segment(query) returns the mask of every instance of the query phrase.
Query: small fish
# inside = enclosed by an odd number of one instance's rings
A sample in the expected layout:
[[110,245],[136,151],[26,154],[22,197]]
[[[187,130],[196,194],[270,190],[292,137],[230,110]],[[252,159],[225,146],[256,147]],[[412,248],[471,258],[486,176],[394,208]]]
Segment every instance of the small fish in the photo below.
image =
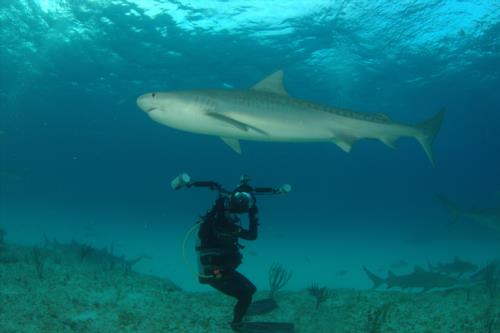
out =
[[119,105],[120,105],[124,104],[127,100],[127,98],[123,98],[119,100],[114,104],[118,106]]
[[348,272],[347,270],[340,270],[336,272],[336,275],[339,276],[345,276],[349,273]]

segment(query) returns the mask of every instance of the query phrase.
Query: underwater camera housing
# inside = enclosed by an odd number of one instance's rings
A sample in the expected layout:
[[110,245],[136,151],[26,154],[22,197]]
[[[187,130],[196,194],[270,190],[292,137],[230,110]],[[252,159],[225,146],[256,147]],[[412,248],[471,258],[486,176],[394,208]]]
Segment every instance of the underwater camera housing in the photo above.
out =
[[186,173],[182,173],[171,181],[171,185],[172,189],[177,190],[182,188],[201,187],[205,187],[219,192],[219,195],[226,197],[233,201],[235,211],[249,209],[255,202],[255,195],[276,194],[286,194],[290,193],[292,189],[291,185],[286,184],[276,187],[253,187],[249,185],[251,178],[247,175],[242,175],[239,184],[234,191],[227,191],[220,183],[213,181],[195,181]]
[[177,190],[183,187],[189,187],[191,182],[191,180],[190,176],[186,173],[182,173],[179,175],[171,181],[171,185],[172,189]]

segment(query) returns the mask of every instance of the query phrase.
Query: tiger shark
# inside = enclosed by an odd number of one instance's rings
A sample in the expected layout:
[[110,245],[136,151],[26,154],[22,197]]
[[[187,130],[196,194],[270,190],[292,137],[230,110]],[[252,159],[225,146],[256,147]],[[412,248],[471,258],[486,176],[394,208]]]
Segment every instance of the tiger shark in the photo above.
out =
[[373,284],[374,289],[379,287],[380,285],[385,284],[387,288],[398,287],[403,289],[414,288],[422,288],[422,293],[435,288],[450,288],[456,286],[460,280],[440,273],[430,272],[425,270],[419,266],[415,266],[414,270],[412,273],[401,275],[396,275],[390,271],[388,273],[388,277],[384,279],[376,275],[363,266],[363,269]]
[[448,275],[456,275],[457,278],[460,278],[463,274],[472,273],[476,272],[479,267],[472,263],[464,261],[457,257],[456,256],[452,262],[445,263],[441,263],[441,262],[436,265],[432,265],[428,262],[429,271],[443,274]]
[[332,142],[346,152],[350,151],[354,143],[361,139],[377,139],[391,148],[395,148],[395,142],[402,137],[411,137],[416,139],[422,146],[430,162],[434,165],[432,144],[440,128],[445,111],[441,110],[433,118],[415,126],[394,122],[385,113],[363,113],[316,104],[291,97],[286,91],[283,85],[283,70],[272,74],[249,89],[244,90],[232,89],[214,89],[156,92],[151,92],[138,97],[137,102],[139,108],[146,112],[150,118],[161,124],[180,130],[219,137],[236,152],[241,154],[240,140],[246,140],[276,142]]
[[497,230],[495,231],[500,232],[500,206],[485,207],[477,208],[469,208],[461,207],[444,196],[440,195],[436,195],[438,200],[447,210],[449,214],[450,218],[450,224],[454,224],[460,220],[464,220],[471,221],[477,224],[482,225],[492,230]]

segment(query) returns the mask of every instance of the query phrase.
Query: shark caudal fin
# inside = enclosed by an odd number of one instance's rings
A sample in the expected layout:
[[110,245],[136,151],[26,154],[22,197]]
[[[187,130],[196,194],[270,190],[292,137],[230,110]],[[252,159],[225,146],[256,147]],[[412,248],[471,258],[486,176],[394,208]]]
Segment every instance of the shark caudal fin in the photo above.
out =
[[450,221],[449,223],[450,225],[454,224],[459,220],[460,214],[460,209],[450,200],[444,196],[436,193],[436,197],[439,202],[446,208],[449,214]]
[[433,154],[432,144],[440,129],[446,110],[444,108],[432,118],[418,125],[417,126],[418,132],[415,137],[419,141],[432,165],[435,166]]
[[372,288],[374,289],[378,287],[382,284],[385,283],[385,280],[377,276],[373,273],[368,270],[364,265],[363,268],[363,269],[372,282],[373,283],[373,287]]

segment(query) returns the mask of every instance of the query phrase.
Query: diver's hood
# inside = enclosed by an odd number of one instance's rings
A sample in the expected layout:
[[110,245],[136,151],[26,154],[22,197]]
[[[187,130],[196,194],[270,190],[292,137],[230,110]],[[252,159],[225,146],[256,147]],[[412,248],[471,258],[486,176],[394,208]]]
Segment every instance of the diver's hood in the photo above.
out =
[[230,212],[241,214],[246,213],[255,205],[255,198],[253,194],[253,190],[250,186],[246,185],[242,185],[237,188],[232,192],[228,203],[229,207],[228,208]]

